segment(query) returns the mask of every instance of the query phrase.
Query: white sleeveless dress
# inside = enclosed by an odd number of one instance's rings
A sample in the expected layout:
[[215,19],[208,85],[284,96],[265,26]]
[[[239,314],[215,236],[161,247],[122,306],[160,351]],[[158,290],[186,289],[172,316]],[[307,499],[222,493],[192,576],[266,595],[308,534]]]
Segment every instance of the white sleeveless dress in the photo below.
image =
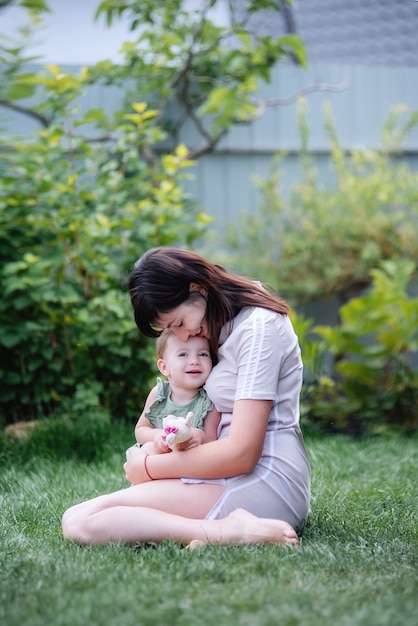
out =
[[310,467],[299,425],[299,399],[302,382],[303,368],[298,340],[288,316],[278,314],[259,307],[249,307],[242,310],[231,324],[226,325],[220,336],[219,362],[213,369],[205,385],[206,391],[221,415],[218,431],[219,438],[227,437],[230,426],[234,401],[242,399],[269,400],[273,401],[261,458],[253,472],[226,479],[200,482],[214,482],[227,485],[224,494],[208,514],[207,519],[221,518],[238,508],[243,508],[260,517],[279,519],[286,521],[299,531],[303,528],[309,511],[310,493]]

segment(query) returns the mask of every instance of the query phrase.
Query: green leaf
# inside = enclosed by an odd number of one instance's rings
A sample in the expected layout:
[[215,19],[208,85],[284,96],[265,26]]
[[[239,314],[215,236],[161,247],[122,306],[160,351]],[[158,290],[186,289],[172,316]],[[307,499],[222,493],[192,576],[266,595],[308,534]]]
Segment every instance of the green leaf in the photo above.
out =
[[19,0],[19,5],[25,8],[38,12],[51,12],[50,8],[45,0]]
[[306,48],[302,39],[298,36],[293,34],[289,34],[278,38],[279,45],[286,49],[290,49],[294,54],[302,67],[306,68],[308,64],[308,58]]
[[32,97],[36,90],[36,85],[32,84],[21,76],[18,79],[13,81],[10,85],[7,92],[7,99],[12,100],[17,100]]
[[75,121],[74,124],[76,126],[87,124],[92,124],[96,123],[99,124],[107,121],[107,114],[103,108],[94,108],[88,110],[81,119]]

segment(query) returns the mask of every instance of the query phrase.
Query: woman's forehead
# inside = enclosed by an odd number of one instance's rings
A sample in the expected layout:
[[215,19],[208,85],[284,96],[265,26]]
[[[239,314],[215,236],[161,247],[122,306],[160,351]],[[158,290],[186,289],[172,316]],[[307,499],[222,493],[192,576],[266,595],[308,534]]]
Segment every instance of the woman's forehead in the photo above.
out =
[[159,330],[163,330],[169,327],[174,321],[177,315],[176,311],[178,310],[176,309],[172,311],[165,313],[159,313],[157,317],[153,326],[158,328]]
[[201,314],[206,308],[206,298],[202,298],[191,301],[187,301],[181,304],[169,311],[158,313],[152,325],[156,330],[163,330],[170,327],[182,318],[191,314]]

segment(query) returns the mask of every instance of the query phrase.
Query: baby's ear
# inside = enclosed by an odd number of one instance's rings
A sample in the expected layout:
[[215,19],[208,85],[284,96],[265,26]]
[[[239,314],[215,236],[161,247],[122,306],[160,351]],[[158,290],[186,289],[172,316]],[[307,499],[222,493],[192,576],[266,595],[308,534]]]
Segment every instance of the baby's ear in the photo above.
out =
[[159,370],[162,375],[167,376],[167,368],[164,359],[158,359],[157,362],[157,366]]

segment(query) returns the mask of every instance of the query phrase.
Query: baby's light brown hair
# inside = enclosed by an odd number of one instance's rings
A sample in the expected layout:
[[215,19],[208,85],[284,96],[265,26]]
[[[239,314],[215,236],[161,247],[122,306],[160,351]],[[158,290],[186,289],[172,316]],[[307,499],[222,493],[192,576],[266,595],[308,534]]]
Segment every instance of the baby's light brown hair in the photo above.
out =
[[156,341],[156,351],[157,359],[163,359],[169,338],[175,336],[174,331],[169,328],[167,328],[162,331],[160,335]]
[[[156,340],[156,353],[157,359],[164,359],[164,355],[166,350],[167,344],[170,337],[176,336],[175,332],[169,328],[165,328],[161,333]],[[216,357],[213,354],[211,350],[210,351],[211,355],[212,365],[215,365],[217,361]],[[209,346],[210,348],[210,343],[208,340]]]

